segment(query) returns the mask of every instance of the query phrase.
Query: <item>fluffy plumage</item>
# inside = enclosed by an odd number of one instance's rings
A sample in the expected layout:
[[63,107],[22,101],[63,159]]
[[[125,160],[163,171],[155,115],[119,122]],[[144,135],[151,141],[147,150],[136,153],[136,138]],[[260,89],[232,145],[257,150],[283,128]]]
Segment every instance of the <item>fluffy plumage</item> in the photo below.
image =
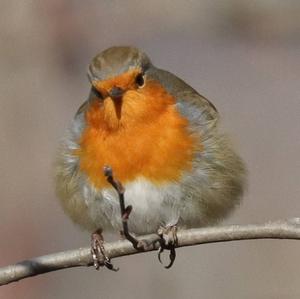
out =
[[[233,149],[227,137],[219,132],[217,111],[213,104],[199,94],[191,87],[171,73],[154,67],[147,56],[138,49],[129,47],[113,47],[99,54],[94,58],[90,66],[88,75],[93,86],[89,99],[79,109],[58,151],[56,171],[56,181],[57,193],[64,209],[74,222],[91,231],[99,229],[121,230],[121,222],[118,195],[105,181],[101,168],[107,163],[113,167],[115,174],[126,187],[125,200],[134,207],[129,222],[129,230],[137,234],[155,232],[162,225],[178,223],[178,227],[196,227],[214,224],[228,214],[236,205],[242,196],[245,182],[245,166]],[[121,99],[115,99],[110,96],[110,91],[115,85],[125,91]],[[143,74],[146,84],[140,88],[134,80],[138,74]]]

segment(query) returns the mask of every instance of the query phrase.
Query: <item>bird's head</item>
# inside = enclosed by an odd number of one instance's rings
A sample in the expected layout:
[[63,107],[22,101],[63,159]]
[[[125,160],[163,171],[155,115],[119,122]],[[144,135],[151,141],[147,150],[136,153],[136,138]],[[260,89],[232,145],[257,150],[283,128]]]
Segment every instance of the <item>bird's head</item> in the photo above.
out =
[[112,47],[95,56],[89,66],[88,73],[88,77],[92,86],[89,99],[91,103],[91,107],[88,113],[88,120],[92,125],[106,127],[111,130],[132,125],[136,125],[139,122],[144,122],[151,121],[157,117],[170,105],[174,103],[174,99],[169,95],[160,83],[151,76],[155,69],[147,55],[138,49],[131,47]]

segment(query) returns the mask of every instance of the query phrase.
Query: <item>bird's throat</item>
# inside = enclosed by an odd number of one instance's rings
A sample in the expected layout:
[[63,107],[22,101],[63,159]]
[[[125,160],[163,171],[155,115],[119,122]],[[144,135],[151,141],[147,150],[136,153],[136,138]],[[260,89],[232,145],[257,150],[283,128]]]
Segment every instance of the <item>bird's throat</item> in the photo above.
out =
[[194,152],[201,150],[200,141],[190,134],[187,120],[181,116],[174,106],[174,99],[164,93],[164,98],[159,97],[160,93],[155,94],[152,90],[151,95],[156,96],[154,103],[146,93],[146,107],[142,97],[134,99],[134,95],[129,93],[120,106],[115,101],[109,101],[102,106],[96,102],[89,109],[86,114],[87,125],[79,142],[80,148],[75,153],[80,159],[80,170],[84,172],[95,187],[100,188],[108,185],[101,171],[105,165],[110,165],[118,178],[124,183],[132,181],[138,177],[142,177],[158,184],[171,181],[175,182],[179,180],[184,171],[191,169]]

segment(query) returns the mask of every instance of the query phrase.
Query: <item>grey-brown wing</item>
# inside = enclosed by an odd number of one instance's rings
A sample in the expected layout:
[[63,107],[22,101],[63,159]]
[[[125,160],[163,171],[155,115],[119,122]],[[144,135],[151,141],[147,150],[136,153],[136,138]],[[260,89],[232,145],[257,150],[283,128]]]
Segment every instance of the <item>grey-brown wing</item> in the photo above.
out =
[[87,110],[89,103],[87,99],[78,109],[75,115],[75,118],[79,115],[83,113]]
[[166,89],[170,94],[174,96],[179,104],[186,106],[197,108],[201,111],[206,115],[207,120],[214,120],[218,118],[218,112],[216,108],[208,99],[201,95],[194,89],[185,82],[170,72],[153,67],[149,71],[149,76],[154,79],[159,81]]

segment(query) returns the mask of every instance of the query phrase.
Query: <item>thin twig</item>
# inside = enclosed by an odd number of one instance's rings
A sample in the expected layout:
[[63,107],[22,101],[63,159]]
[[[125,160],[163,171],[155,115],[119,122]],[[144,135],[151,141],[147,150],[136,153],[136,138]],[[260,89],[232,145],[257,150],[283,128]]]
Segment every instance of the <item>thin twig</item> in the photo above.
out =
[[[184,230],[178,231],[178,243],[177,247],[191,246],[199,244],[256,239],[291,239],[300,240],[300,218],[295,218],[285,221],[270,222],[260,225],[249,225],[241,226],[237,225]],[[90,247],[56,253],[27,260],[0,269],[0,286],[29,277],[44,273],[72,267],[87,266],[93,265],[93,261],[90,252]],[[106,251],[110,258],[120,257],[133,254],[144,253],[135,249],[129,241],[126,240],[105,244]],[[158,244],[153,244],[153,240],[157,238],[157,234],[153,234],[140,237],[144,240],[148,241],[151,245],[144,251],[151,251],[158,248]]]
[[138,247],[139,243],[138,240],[129,233],[128,223],[128,219],[130,214],[132,210],[132,206],[130,205],[126,207],[125,206],[125,202],[124,195],[125,189],[120,181],[114,178],[112,168],[109,166],[105,166],[104,169],[104,175],[106,176],[107,180],[113,187],[116,190],[118,194],[120,205],[121,216],[123,229],[122,233],[128,241],[130,241],[134,247],[135,248],[139,250],[143,248]]

